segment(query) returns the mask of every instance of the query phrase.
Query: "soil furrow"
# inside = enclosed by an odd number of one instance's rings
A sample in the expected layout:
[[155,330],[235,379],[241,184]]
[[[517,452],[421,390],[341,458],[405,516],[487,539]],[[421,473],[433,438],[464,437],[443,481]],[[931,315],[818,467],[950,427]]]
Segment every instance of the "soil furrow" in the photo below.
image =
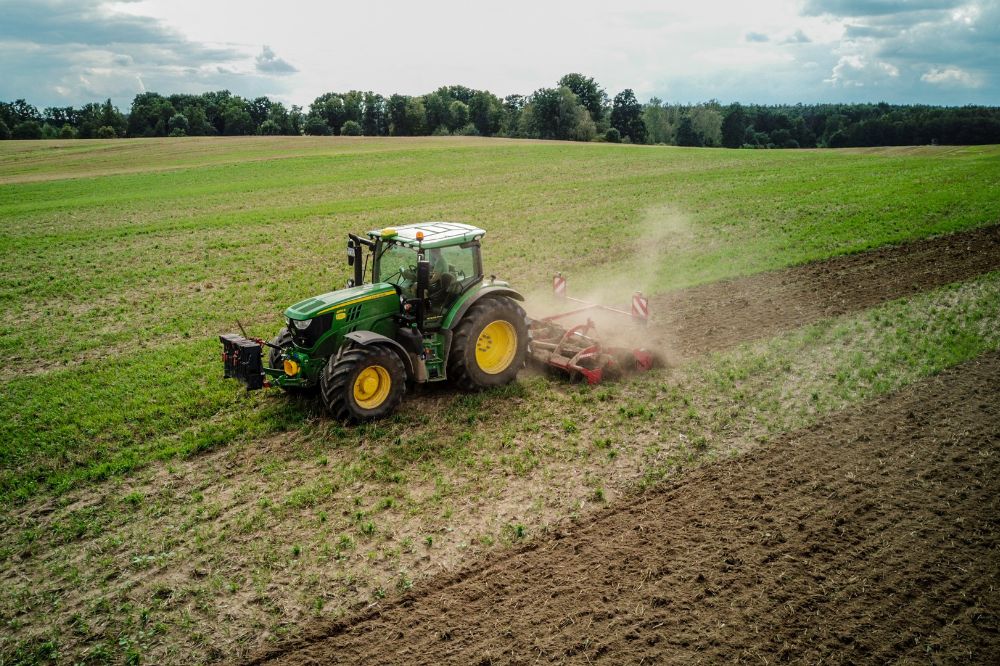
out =
[[885,302],[930,290],[950,283],[963,281],[1000,268],[1000,224],[987,227],[873,250],[782,270],[722,281],[669,293],[651,299],[650,310],[654,318],[651,328],[654,335],[661,338],[661,347],[670,349],[676,357],[683,358],[732,347],[747,341],[767,338],[823,319],[861,311]]
[[656,491],[609,509],[519,551],[498,554],[455,575],[431,580],[399,601],[336,624],[316,628],[307,637],[260,655],[253,663],[674,663],[777,660],[880,663],[902,660],[991,663],[1000,657],[1000,517],[1000,392],[1000,354],[990,354],[877,401],[837,414],[739,458],[707,465]]

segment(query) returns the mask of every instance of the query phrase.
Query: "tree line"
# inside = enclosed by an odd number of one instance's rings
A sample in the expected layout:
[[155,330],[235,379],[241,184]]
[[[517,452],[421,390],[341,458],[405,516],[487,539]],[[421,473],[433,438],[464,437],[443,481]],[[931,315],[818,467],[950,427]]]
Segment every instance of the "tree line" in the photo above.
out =
[[611,98],[593,78],[571,72],[550,88],[541,88],[526,96],[514,94],[501,98],[488,91],[453,84],[419,96],[395,94],[388,97],[369,91],[330,92],[317,97],[307,110],[261,97],[246,99],[227,91],[164,96],[150,91],[136,95],[127,113],[123,113],[110,102],[38,109],[22,99],[0,103],[0,139],[155,137],[171,136],[314,135],[387,136],[464,135],[739,148],[798,148],[900,145],[1000,143],[1000,108],[977,106],[953,107],[877,104],[723,105],[715,100],[699,104],[670,104],[654,97],[643,105],[629,88]]

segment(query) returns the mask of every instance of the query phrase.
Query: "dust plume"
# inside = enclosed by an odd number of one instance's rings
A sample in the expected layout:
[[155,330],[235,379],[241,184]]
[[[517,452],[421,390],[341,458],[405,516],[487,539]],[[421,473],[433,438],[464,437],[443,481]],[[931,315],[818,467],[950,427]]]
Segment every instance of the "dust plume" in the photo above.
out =
[[[697,248],[699,243],[689,218],[674,206],[660,205],[647,209],[635,224],[624,230],[632,239],[621,249],[623,260],[608,273],[598,276],[581,271],[564,273],[567,299],[555,298],[551,286],[528,294],[525,307],[530,317],[537,318],[573,311],[584,307],[583,301],[619,310],[625,314],[594,308],[558,320],[567,327],[592,321],[596,328],[596,337],[606,345],[643,348],[654,354],[658,367],[677,365],[681,356],[676,348],[671,331],[666,327],[666,318],[657,318],[656,303],[665,303],[664,299],[650,299],[650,291],[655,290],[679,258]],[[629,316],[634,292],[640,292],[649,299],[649,319],[646,326]],[[559,267],[552,267],[553,275]]]

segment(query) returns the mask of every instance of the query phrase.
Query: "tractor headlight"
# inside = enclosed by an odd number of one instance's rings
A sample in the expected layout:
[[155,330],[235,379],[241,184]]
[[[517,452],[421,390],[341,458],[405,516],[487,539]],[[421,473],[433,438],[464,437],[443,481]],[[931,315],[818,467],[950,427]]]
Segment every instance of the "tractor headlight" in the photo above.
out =
[[312,320],[311,319],[307,320],[291,320],[291,322],[296,329],[300,331],[304,331],[312,324]]

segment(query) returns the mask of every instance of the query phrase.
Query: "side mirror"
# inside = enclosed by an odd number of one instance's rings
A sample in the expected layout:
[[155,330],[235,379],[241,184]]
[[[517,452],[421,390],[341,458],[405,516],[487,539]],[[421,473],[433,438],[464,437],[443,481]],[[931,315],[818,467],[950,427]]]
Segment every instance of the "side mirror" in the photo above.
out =
[[347,251],[348,265],[353,266],[355,262],[356,249],[353,242],[348,241]]

